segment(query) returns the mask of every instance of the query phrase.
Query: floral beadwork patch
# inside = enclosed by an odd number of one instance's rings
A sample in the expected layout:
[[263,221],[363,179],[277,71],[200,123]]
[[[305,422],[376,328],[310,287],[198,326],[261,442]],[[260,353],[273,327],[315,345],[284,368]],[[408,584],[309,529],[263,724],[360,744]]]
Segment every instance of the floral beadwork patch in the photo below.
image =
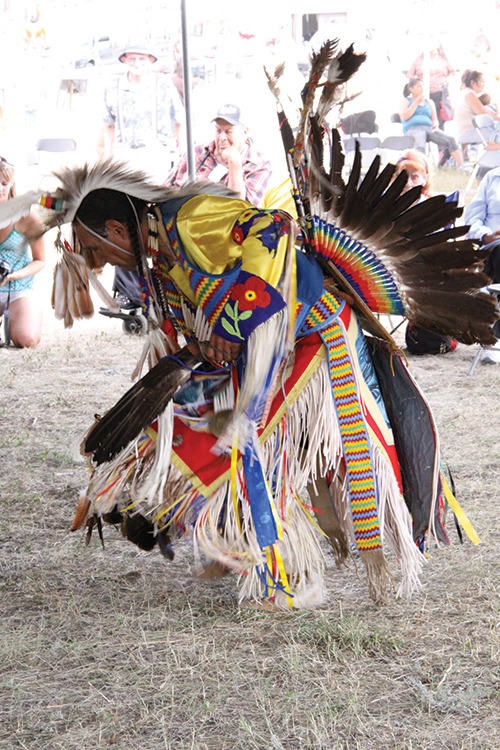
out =
[[226,339],[238,342],[245,341],[255,328],[274,314],[285,307],[285,303],[279,292],[268,284],[261,278],[247,272],[242,271],[232,289],[230,295],[214,328],[214,332]]
[[252,227],[256,237],[260,240],[261,244],[274,256],[276,256],[278,245],[281,238],[289,233],[290,229],[289,225],[290,221],[290,217],[285,212],[254,209],[247,209],[239,216],[232,229],[232,239],[238,245],[242,245]]

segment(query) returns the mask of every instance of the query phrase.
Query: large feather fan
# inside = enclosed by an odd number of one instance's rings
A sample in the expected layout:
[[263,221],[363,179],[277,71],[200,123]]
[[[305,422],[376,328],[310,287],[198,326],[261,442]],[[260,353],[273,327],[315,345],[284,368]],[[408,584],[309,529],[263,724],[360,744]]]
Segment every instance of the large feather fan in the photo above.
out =
[[[338,121],[340,115],[344,84],[364,60],[366,56],[355,54],[352,45],[344,52],[337,52],[338,42],[328,41],[311,60],[311,73],[304,89],[301,119],[293,144],[288,133],[285,148],[296,173],[291,176],[298,190],[306,250],[315,253],[325,269],[336,281],[338,286],[354,298],[357,310],[367,331],[382,333],[376,319],[378,313],[399,313],[415,323],[438,333],[450,335],[467,345],[476,342],[487,344],[495,342],[492,326],[498,316],[495,299],[481,290],[490,280],[483,272],[484,251],[473,241],[464,238],[468,227],[454,225],[463,212],[456,201],[448,201],[444,194],[419,202],[420,187],[403,193],[407,178],[404,172],[395,178],[396,165],[389,164],[382,169],[379,155],[375,158],[366,174],[362,177],[361,152],[358,143],[350,175],[344,176],[344,157],[341,138],[334,121],[332,129],[326,126],[327,115]],[[274,77],[267,73],[270,88],[276,96],[279,87],[277,67]],[[280,122],[287,118],[278,99]]]
[[113,458],[162,413],[179,388],[191,377],[192,370],[199,366],[202,359],[185,346],[174,355],[164,357],[124,394],[116,404],[102,417],[96,417],[96,421],[85,437],[81,449],[83,454],[92,454],[93,461],[98,465]]

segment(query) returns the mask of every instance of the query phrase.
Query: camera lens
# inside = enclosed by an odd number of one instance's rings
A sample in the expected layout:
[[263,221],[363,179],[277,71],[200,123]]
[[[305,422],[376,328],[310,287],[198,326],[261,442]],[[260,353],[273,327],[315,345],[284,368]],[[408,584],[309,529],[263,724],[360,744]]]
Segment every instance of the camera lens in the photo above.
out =
[[6,276],[10,274],[11,270],[9,264],[4,261],[0,261],[0,280],[3,280]]

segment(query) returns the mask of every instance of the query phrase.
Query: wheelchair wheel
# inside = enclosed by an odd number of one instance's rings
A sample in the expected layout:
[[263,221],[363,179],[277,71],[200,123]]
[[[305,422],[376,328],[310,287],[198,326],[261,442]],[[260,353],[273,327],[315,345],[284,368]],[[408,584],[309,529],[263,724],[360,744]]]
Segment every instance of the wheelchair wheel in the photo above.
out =
[[148,327],[148,322],[146,317],[142,315],[131,314],[129,318],[128,318],[123,321],[123,329],[127,334],[134,335],[143,335],[147,333]]

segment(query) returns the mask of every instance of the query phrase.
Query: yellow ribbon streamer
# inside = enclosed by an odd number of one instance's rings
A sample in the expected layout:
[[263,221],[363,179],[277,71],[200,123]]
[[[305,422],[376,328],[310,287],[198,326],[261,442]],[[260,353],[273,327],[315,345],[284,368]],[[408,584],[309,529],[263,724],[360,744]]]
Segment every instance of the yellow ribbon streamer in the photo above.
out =
[[238,530],[241,534],[242,528],[239,512],[237,492],[237,475],[238,453],[238,441],[236,436],[232,445],[230,473],[230,481],[232,502]]
[[287,599],[288,605],[291,609],[293,606],[293,599],[290,592],[290,588],[288,578],[285,569],[283,561],[277,544],[273,545],[275,559],[276,561],[279,573],[279,577],[285,594],[287,595]]
[[459,504],[447,482],[443,474],[441,478],[445,499],[451,509],[455,515],[460,525],[473,544],[479,544],[480,540],[467,516]]

